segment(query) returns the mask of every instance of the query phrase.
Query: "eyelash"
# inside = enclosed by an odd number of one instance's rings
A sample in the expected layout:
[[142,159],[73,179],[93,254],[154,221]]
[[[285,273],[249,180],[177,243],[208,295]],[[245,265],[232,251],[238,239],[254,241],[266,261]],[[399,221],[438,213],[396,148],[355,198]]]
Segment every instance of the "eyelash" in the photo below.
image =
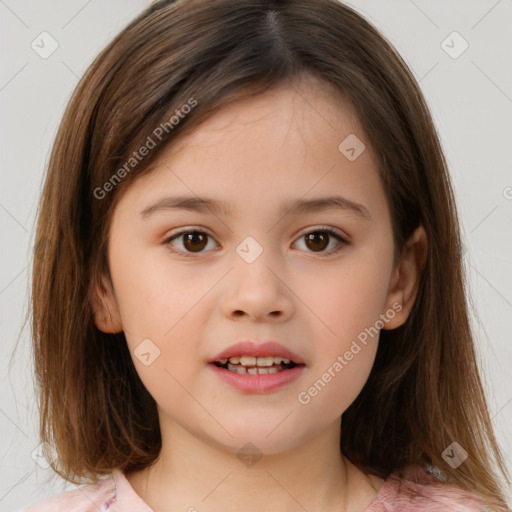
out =
[[[306,235],[314,233],[325,233],[337,239],[339,243],[337,247],[327,252],[321,252],[307,251],[315,254],[319,254],[329,256],[337,253],[342,250],[345,245],[349,245],[349,242],[338,233],[338,232],[331,228],[326,226],[325,227],[321,226],[320,228],[304,233],[298,240],[303,239]],[[173,235],[164,240],[163,244],[169,247],[169,250],[174,253],[178,253],[186,257],[192,257],[203,254],[204,251],[195,253],[192,253],[171,248],[170,242],[179,237],[188,234],[195,233],[204,234],[213,239],[213,237],[207,233],[198,229],[186,229],[173,234]]]

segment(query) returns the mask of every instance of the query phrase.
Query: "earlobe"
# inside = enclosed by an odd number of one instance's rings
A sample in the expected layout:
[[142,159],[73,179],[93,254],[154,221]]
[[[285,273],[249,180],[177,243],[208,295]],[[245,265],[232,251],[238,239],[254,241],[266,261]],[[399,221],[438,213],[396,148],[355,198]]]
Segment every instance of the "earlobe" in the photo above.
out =
[[[414,304],[417,294],[422,274],[426,263],[428,251],[428,242],[425,230],[422,224],[420,224],[406,242],[402,256],[396,268],[395,268],[388,292],[384,314],[391,309],[395,312],[394,316],[387,321],[384,328],[390,330],[398,327],[405,323]],[[401,307],[397,307],[398,303]]]
[[92,295],[92,306],[94,314],[94,321],[97,328],[103,332],[108,333],[117,333],[123,330],[118,309],[111,287],[106,284],[103,278],[101,283],[95,283]]

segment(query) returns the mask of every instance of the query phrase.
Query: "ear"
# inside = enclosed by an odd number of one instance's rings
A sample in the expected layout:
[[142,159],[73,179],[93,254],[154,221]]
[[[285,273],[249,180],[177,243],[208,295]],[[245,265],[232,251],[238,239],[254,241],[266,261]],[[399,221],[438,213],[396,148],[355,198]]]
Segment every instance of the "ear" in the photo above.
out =
[[101,283],[95,282],[93,289],[91,304],[93,309],[95,325],[100,330],[106,333],[117,333],[123,331],[122,323],[121,323],[119,311],[112,285],[105,277],[101,277]]
[[[403,251],[401,258],[394,270],[388,291],[388,295],[386,299],[385,311],[392,309],[396,312],[394,317],[386,322],[383,328],[390,330],[398,327],[405,323],[414,304],[418,290],[422,272],[426,264],[428,245],[428,240],[423,226],[421,223],[409,238]],[[401,304],[401,309],[398,308],[397,304]]]

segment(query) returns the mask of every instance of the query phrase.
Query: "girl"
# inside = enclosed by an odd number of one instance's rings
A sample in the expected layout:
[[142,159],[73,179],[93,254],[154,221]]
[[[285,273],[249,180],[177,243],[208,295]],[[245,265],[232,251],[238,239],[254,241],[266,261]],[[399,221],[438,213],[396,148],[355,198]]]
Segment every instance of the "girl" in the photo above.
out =
[[32,303],[35,361],[40,401],[41,436],[52,470],[70,482],[85,485],[28,507],[25,512],[62,511],[307,511],[506,510],[505,483],[511,484],[494,433],[478,370],[466,303],[458,218],[447,166],[425,99],[406,64],[387,40],[356,11],[334,0],[182,0],[155,2],[117,36],[90,66],[69,103],[54,145],[38,215]]

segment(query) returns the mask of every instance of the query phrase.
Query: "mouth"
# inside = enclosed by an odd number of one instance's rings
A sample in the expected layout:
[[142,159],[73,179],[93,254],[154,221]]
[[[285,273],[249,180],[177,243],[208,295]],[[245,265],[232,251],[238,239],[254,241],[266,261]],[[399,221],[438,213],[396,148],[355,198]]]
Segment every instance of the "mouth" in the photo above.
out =
[[242,392],[249,394],[271,393],[284,388],[301,377],[305,369],[305,365],[280,356],[232,356],[228,358],[212,361],[208,365],[221,380],[230,387]]
[[243,375],[260,375],[273,374],[287,371],[299,366],[305,365],[296,363],[290,359],[272,355],[259,357],[251,356],[235,356],[228,358],[223,358],[217,361],[210,363],[217,367],[231,372]]

